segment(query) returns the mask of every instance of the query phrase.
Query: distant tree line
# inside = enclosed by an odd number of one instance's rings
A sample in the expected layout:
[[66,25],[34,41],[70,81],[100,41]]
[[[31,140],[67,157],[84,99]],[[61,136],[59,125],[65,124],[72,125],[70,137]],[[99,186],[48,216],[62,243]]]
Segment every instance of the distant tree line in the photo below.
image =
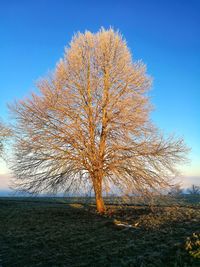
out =
[[183,188],[182,189],[180,185],[177,185],[173,186],[169,192],[169,195],[174,195],[174,196],[186,194],[195,195],[200,195],[200,187],[199,185],[195,185],[193,183],[189,189],[188,187],[185,191]]

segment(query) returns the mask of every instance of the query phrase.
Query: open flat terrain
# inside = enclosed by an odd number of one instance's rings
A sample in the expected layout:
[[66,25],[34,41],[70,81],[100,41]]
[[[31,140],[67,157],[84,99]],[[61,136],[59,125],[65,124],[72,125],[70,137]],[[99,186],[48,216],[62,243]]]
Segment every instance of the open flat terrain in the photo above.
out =
[[134,266],[138,267],[151,266],[165,267],[176,266],[200,266],[200,240],[199,236],[200,224],[200,215],[199,197],[192,198],[187,197],[173,201],[169,204],[165,201],[161,204],[150,207],[134,203],[126,206],[120,205],[113,205],[109,199],[108,212],[104,215],[100,215],[96,213],[93,203],[86,203],[84,199],[56,198],[0,198],[0,267],[14,267],[37,266],[46,267],[67,266],[71,267],[80,266]]

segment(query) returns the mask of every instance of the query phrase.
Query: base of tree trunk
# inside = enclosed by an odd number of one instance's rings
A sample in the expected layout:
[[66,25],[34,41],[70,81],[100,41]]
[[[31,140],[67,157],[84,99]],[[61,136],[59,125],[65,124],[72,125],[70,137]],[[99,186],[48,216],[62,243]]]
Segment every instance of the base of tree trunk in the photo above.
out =
[[102,196],[101,198],[96,198],[96,207],[98,212],[102,214],[105,213],[106,210]]

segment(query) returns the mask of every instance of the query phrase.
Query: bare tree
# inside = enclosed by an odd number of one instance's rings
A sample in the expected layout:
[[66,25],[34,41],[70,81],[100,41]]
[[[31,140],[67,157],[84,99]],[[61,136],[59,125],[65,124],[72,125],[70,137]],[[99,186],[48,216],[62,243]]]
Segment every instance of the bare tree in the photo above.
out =
[[11,137],[12,133],[11,129],[5,125],[5,124],[0,121],[0,157],[2,157],[4,150],[5,142]]
[[11,108],[15,115],[17,122],[15,128],[16,137],[15,152],[15,164],[13,168],[16,178],[16,188],[34,193],[47,190],[52,191],[63,190],[81,190],[85,187],[93,188],[96,199],[97,211],[102,212],[106,211],[102,195],[104,191],[114,187],[123,192],[138,191],[141,195],[169,185],[169,179],[176,171],[176,164],[182,161],[187,150],[182,139],[177,139],[173,137],[164,138],[151,122],[149,115],[152,108],[147,94],[151,84],[151,80],[146,74],[146,66],[140,61],[134,61],[124,39],[117,31],[101,29],[98,33],[94,34],[88,31],[83,34],[79,33],[72,39],[70,46],[65,52],[64,58],[60,60],[56,67],[55,72],[42,80],[38,84],[39,94],[32,93],[32,97],[15,103]]
[[180,185],[181,184],[176,184],[172,186],[171,186],[170,190],[171,189],[169,193],[167,194],[174,196],[179,196],[183,194],[183,190]]
[[192,184],[194,185],[190,186],[192,187],[187,190],[189,194],[195,195],[199,195],[200,193],[200,186]]

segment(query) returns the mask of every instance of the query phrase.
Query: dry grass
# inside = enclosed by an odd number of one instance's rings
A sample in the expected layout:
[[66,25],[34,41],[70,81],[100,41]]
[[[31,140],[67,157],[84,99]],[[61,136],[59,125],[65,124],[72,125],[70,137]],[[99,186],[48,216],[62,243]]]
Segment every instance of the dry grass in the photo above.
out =
[[68,266],[72,267],[79,266],[136,266],[134,267],[145,266],[185,266],[199,266],[199,231],[200,211],[199,206],[179,206],[157,207],[108,205],[108,211],[103,217],[96,213],[94,205],[84,204],[77,202],[74,198],[74,203],[69,203],[69,199],[40,199],[26,198],[22,199],[18,198],[1,198],[0,203],[0,266],[7,267],[26,267],[40,266],[45,267]]

